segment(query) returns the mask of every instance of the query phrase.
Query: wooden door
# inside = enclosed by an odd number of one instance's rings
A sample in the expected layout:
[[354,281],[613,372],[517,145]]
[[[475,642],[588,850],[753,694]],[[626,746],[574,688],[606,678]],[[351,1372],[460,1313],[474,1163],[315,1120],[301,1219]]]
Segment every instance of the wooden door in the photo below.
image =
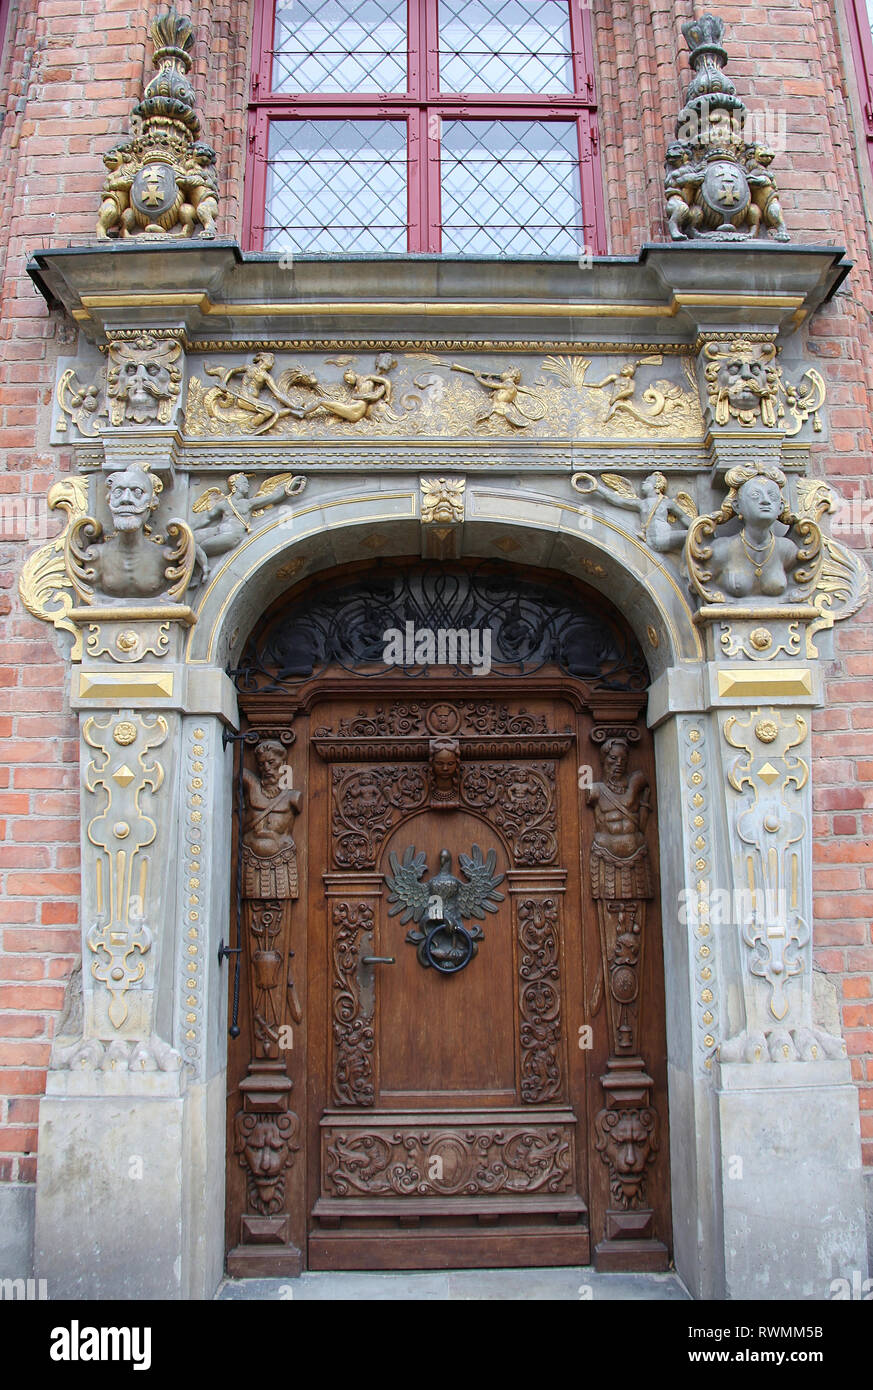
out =
[[[313,1078],[310,1169],[313,1203],[308,1262],[315,1268],[381,1268],[586,1262],[589,1255],[585,1130],[585,1057],[568,1046],[567,1020],[581,1009],[582,944],[580,931],[565,932],[567,913],[578,926],[580,894],[578,795],[572,732],[573,710],[561,700],[539,700],[520,711],[496,700],[477,699],[474,681],[468,698],[418,702],[412,734],[408,705],[382,709],[384,733],[373,734],[375,712],[336,700],[317,714],[325,732],[313,741],[312,784],[320,782],[322,814],[310,840],[310,896],[325,901],[321,937],[330,1024],[324,1080]],[[442,908],[421,909],[441,887],[479,915],[460,917],[455,960]]]
[[[646,663],[624,624],[595,596],[548,580],[439,571],[432,583],[412,565],[363,592],[346,580],[277,604],[250,641],[251,659],[238,674],[244,734],[237,745],[233,945],[239,948],[229,981],[227,1267],[231,1274],[292,1275],[303,1270],[596,1263],[602,1269],[658,1269],[669,1260],[670,1214],[664,1003],[653,748],[645,720]],[[405,604],[427,613],[440,601],[447,624],[488,620],[495,634],[492,673],[379,669],[366,628],[401,627]],[[540,647],[518,660],[519,593]]]

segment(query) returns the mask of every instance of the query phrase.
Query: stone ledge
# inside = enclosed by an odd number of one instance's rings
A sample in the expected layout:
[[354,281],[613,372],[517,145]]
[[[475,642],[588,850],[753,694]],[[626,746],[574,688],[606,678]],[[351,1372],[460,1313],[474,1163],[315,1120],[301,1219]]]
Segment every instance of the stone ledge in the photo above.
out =
[[299,257],[286,269],[277,254],[243,253],[235,241],[180,244],[97,244],[41,250],[29,260],[27,271],[50,306],[63,305],[90,341],[103,341],[107,330],[173,324],[191,339],[311,338],[347,333],[374,338],[403,334],[413,341],[431,338],[536,340],[693,342],[701,331],[740,330],[789,334],[835,291],[852,267],[841,248],[758,242],[741,245],[645,244],[636,257],[596,257],[588,270],[569,258],[476,258],[435,256]]

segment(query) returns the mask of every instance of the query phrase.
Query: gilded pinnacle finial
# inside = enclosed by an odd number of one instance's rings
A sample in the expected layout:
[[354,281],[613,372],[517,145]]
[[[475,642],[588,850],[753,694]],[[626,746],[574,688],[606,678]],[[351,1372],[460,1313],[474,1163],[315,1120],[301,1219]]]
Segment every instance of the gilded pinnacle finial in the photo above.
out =
[[762,239],[789,240],[774,179],[768,168],[776,152],[761,139],[743,100],[736,95],[736,86],[723,70],[729,56],[722,45],[724,22],[716,16],[705,14],[680,26],[690,49],[689,59],[694,75],[688,87],[685,104],[677,117],[676,138],[667,148],[665,183],[666,215],[671,239],[678,241],[700,238],[727,241]]
[[103,156],[108,171],[96,231],[99,239],[188,237],[213,238],[218,210],[218,189],[214,171],[215,153],[210,146],[197,140],[201,125],[195,111],[196,93],[187,75],[192,65],[190,54],[195,39],[191,21],[172,8],[155,19],[150,28],[156,70],[131,114],[131,134]]

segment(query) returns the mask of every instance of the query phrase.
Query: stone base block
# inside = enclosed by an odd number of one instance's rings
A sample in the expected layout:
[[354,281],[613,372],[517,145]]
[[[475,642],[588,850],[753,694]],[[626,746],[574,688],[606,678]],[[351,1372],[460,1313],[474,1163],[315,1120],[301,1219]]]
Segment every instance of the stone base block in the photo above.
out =
[[229,1251],[227,1258],[227,1272],[230,1277],[297,1277],[302,1273],[303,1263],[301,1251],[294,1246],[278,1247],[266,1245],[240,1245]]
[[102,1075],[91,1075],[92,1094],[76,1094],[83,1085],[82,1074],[49,1073],[48,1093],[40,1106],[38,1174],[34,1263],[37,1276],[46,1279],[50,1299],[184,1299],[212,1297],[222,1274],[223,1183],[214,1179],[215,1168],[223,1179],[224,1133],[223,1080],[217,1076],[208,1086],[185,1088],[180,1077],[174,1095],[168,1094],[165,1074],[125,1077],[130,1094],[100,1094]]
[[0,1185],[0,1278],[21,1279],[26,1280],[33,1275],[33,1246],[35,1185],[4,1183]]
[[852,1271],[865,1269],[866,1259],[858,1100],[848,1061],[820,1061],[808,1063],[720,1064],[717,1087],[720,1130],[726,1297],[749,1299],[830,1299],[834,1279],[852,1279]]

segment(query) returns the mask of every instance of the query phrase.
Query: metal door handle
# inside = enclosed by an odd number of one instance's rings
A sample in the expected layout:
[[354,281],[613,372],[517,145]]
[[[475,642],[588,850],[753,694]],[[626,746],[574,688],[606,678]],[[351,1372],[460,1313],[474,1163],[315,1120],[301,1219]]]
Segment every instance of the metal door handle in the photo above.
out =
[[365,956],[361,958],[361,964],[374,964],[378,963],[395,964],[395,957]]

